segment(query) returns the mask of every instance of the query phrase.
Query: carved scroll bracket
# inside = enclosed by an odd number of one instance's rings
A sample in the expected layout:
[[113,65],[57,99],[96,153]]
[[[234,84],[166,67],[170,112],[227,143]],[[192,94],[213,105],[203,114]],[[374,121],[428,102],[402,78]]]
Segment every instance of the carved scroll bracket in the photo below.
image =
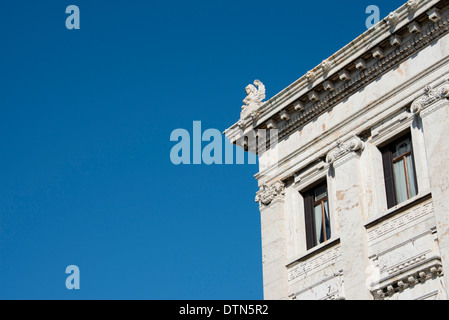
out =
[[285,194],[285,184],[281,181],[276,181],[272,186],[264,185],[261,188],[259,192],[257,192],[255,200],[257,202],[262,206],[267,206],[271,204],[273,200],[279,197],[283,197]]
[[449,97],[449,83],[447,82],[435,89],[430,86],[426,86],[424,90],[424,95],[413,102],[411,106],[411,112],[416,116],[420,114],[423,110],[435,102]]
[[357,136],[355,135],[345,142],[344,143],[341,139],[337,141],[337,147],[333,149],[333,150],[329,152],[326,158],[326,162],[331,165],[334,165],[335,162],[347,154],[351,152],[361,151],[365,148],[364,142]]

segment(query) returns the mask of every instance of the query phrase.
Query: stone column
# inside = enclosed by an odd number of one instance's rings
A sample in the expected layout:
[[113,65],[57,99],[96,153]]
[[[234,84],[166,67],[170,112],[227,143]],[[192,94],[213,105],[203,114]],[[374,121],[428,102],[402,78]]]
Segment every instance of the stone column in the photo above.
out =
[[449,102],[446,98],[449,91],[449,85],[445,84],[437,89],[426,88],[424,97],[419,99],[412,104],[412,111],[417,116],[421,116],[422,120],[425,145],[425,150],[427,158],[432,197],[434,205],[434,209],[440,254],[441,254],[444,276],[444,284],[447,296],[449,296],[449,200]]
[[341,267],[343,271],[344,287],[344,295],[347,300],[372,300],[373,298],[366,284],[366,270],[368,263],[366,232],[364,225],[364,187],[362,166],[360,156],[364,147],[363,143],[358,137],[354,136],[345,143],[339,141],[335,150],[328,155],[327,160],[331,165],[330,171],[333,194],[331,195],[334,202],[334,213],[338,220],[341,245]]
[[256,196],[256,201],[260,203],[262,236],[263,279],[264,283],[264,296],[265,300],[283,300],[288,299],[287,280],[286,255],[285,215],[284,212],[285,185],[281,182],[277,182],[271,187],[263,186]]

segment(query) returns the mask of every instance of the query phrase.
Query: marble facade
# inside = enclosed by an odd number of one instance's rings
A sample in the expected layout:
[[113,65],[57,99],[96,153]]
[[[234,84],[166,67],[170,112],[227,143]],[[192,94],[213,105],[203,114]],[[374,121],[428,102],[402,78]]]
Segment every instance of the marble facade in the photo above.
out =
[[[449,131],[449,1],[433,0],[411,1],[407,2],[380,22],[268,101],[263,101],[266,87],[259,81],[247,88],[247,97],[238,122],[224,132],[232,143],[242,146],[245,135],[257,136],[257,130],[278,130],[277,142],[264,149],[250,148],[263,162],[276,164],[265,166],[256,176],[260,189],[255,199],[260,205],[261,218],[264,290],[265,299],[318,300],[381,300],[448,299],[449,279],[445,274],[449,268],[449,146],[445,136]],[[406,131],[411,137],[418,193],[408,200],[391,207],[387,205],[385,180],[381,148]],[[320,181],[327,184],[331,237],[312,248],[307,247],[303,192]],[[275,155],[276,161],[268,161]]]

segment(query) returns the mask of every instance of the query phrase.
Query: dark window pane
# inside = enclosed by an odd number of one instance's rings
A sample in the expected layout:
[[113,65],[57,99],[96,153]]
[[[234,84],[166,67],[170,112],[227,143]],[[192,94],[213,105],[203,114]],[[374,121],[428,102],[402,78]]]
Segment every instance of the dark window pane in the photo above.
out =
[[305,217],[306,235],[306,239],[307,251],[315,246],[316,246],[315,226],[314,217],[314,213],[313,215],[314,210],[313,208],[314,198],[312,194],[311,193],[308,193],[304,194],[304,207]]
[[318,201],[326,197],[327,195],[327,188],[326,186],[322,186],[322,187],[317,188],[314,193],[315,195],[315,201]]
[[395,151],[393,155],[393,159],[394,158],[404,155],[409,152],[411,151],[411,142],[410,138],[408,138],[400,142],[395,145]]
[[395,188],[393,176],[393,165],[392,167],[393,161],[391,149],[391,148],[387,147],[382,151],[384,174],[384,180],[386,189],[387,203],[388,208],[394,207],[396,204]]

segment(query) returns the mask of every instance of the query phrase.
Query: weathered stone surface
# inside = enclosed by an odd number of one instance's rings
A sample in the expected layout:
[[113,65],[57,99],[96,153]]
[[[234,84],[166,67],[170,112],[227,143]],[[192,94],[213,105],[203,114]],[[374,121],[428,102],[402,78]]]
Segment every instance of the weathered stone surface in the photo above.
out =
[[[393,300],[416,299],[447,299],[449,283],[449,252],[449,145],[446,140],[449,127],[449,6],[442,8],[443,1],[436,0],[410,1],[388,16],[375,32],[369,30],[277,95],[264,103],[260,98],[247,111],[257,110],[257,117],[245,112],[239,122],[224,132],[233,143],[239,140],[243,122],[246,131],[270,128],[278,130],[279,140],[259,155],[260,162],[273,164],[262,168],[256,176],[261,186],[256,198],[261,212],[265,299],[378,299]],[[391,208],[387,206],[381,148],[407,131],[411,135],[418,194],[410,199]],[[331,231],[331,239],[307,251],[303,192],[320,181],[327,181]]]

